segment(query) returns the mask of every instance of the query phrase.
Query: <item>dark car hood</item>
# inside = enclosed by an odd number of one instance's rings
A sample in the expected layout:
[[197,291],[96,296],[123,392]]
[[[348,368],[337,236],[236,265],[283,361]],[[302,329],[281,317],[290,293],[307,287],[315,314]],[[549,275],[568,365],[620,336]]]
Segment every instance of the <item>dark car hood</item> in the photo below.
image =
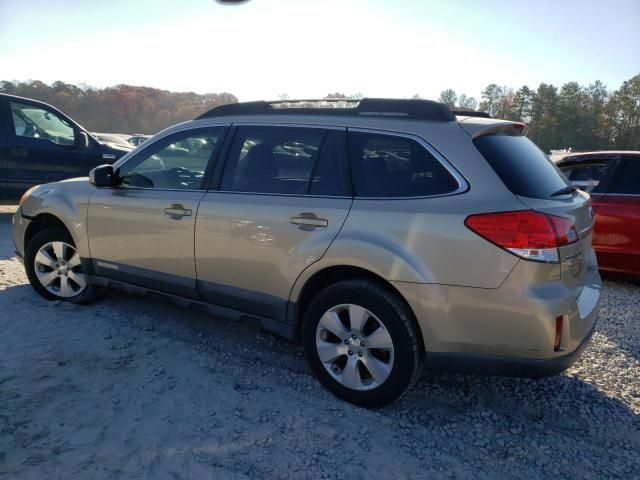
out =
[[116,144],[109,142],[99,142],[101,149],[103,154],[110,154],[115,156],[115,159],[117,159],[129,152],[135,147],[132,146],[128,148],[122,145]]

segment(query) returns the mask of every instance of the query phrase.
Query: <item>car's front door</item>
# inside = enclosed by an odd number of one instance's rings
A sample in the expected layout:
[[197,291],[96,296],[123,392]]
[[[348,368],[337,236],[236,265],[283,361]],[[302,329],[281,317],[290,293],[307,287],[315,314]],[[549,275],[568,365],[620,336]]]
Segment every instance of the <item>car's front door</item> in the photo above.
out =
[[207,169],[213,163],[227,128],[220,126],[184,130],[156,140],[125,161],[117,170],[120,183],[117,187],[99,189],[91,196],[88,213],[89,246],[94,268],[97,274],[154,289],[185,296],[196,296],[194,248],[194,228],[198,205],[205,193],[204,186]]
[[318,127],[237,125],[229,146],[218,190],[209,190],[201,202],[196,223],[196,261],[199,291],[206,300],[219,305],[278,320],[283,320],[292,285],[304,269],[321,258],[343,225],[352,202],[345,169],[345,130]]
[[640,275],[640,157],[622,157],[614,176],[607,188],[606,194],[598,196],[593,244],[597,254],[600,267],[604,270],[635,275]]
[[86,176],[90,170],[101,162],[99,145],[76,125],[56,111],[37,102],[9,99],[8,106],[11,126],[8,138],[7,177],[8,188],[11,196],[16,197],[33,185],[57,181],[80,176]]

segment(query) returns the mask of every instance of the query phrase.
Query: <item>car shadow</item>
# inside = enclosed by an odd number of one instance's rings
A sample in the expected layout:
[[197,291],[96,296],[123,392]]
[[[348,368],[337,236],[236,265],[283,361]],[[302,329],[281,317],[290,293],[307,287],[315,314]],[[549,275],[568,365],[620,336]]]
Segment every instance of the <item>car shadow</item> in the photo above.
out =
[[[460,457],[460,440],[469,441],[467,448],[476,450],[472,454],[480,466],[487,455],[499,463],[517,461],[536,464],[536,455],[545,456],[545,449],[560,450],[560,454],[572,459],[569,465],[558,469],[567,476],[588,477],[594,466],[607,473],[613,463],[627,464],[631,455],[639,466],[640,437],[640,416],[634,412],[631,405],[570,370],[560,375],[537,380],[476,375],[424,373],[413,388],[397,401],[385,407],[367,410],[351,405],[332,396],[313,376],[298,345],[257,331],[255,327],[213,318],[198,312],[194,316],[165,315],[162,322],[154,322],[154,330],[177,336],[195,349],[200,348],[212,354],[218,354],[223,347],[214,339],[223,337],[228,345],[246,345],[252,363],[275,366],[285,379],[292,375],[306,378],[312,387],[297,395],[290,391],[286,393],[291,411],[301,410],[312,404],[345,418],[359,418],[372,437],[387,438],[391,428],[397,429],[406,452],[417,458],[423,457],[425,444],[431,446],[446,458]],[[528,448],[541,450],[527,458],[518,458]],[[609,446],[619,444],[631,447],[612,452]],[[289,383],[267,387],[290,390]],[[119,302],[124,299],[118,292],[111,300]],[[153,308],[145,299],[140,309]],[[584,452],[584,457],[576,457],[575,451]],[[227,352],[233,356],[234,346]]]

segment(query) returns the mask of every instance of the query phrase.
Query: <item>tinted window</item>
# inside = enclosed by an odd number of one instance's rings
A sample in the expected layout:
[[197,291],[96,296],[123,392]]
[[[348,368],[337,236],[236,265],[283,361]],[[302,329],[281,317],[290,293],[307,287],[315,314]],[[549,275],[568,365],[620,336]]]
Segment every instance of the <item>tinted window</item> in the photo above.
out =
[[125,186],[164,189],[201,189],[205,170],[224,128],[218,128],[192,130],[177,133],[152,144],[130,159],[120,167],[119,174]]
[[624,159],[620,166],[619,171],[614,182],[608,189],[609,193],[628,194],[633,194],[640,195],[640,158],[635,159]]
[[282,194],[312,194],[335,195],[343,193],[342,176],[339,171],[340,161],[340,148],[339,144],[340,132],[314,128],[256,126],[238,127],[230,149],[221,184],[221,190],[228,191]]
[[17,102],[10,102],[12,116],[14,127],[14,132],[16,136],[42,139],[47,140],[60,145],[74,145],[75,141],[74,129],[67,121],[50,111],[33,105]]
[[442,164],[421,145],[416,141],[408,138],[391,135],[359,132],[349,132],[349,152],[351,164],[352,180],[355,195],[363,197],[406,197],[436,195],[450,193],[458,188],[457,182]]
[[475,145],[504,183],[514,194],[532,198],[552,198],[551,194],[567,186],[567,182],[560,171],[533,142],[523,136],[515,136],[503,134],[495,134],[480,137],[474,140]]
[[580,163],[582,164],[577,164],[559,167],[572,185],[574,185],[585,191],[590,192],[596,190],[602,178],[607,170],[607,163]]
[[343,131],[328,130],[321,147],[319,156],[314,168],[309,193],[313,195],[345,195],[350,194],[348,186],[346,184],[347,178],[345,156],[343,155],[345,146],[344,135]]

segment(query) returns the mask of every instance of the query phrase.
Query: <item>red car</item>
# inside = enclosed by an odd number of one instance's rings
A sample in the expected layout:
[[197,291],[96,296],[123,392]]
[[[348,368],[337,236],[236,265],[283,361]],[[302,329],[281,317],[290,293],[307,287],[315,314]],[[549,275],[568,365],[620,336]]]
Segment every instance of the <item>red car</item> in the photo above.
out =
[[619,274],[640,280],[640,151],[602,151],[570,154],[557,162],[557,166],[564,172],[571,184],[590,193],[593,201],[593,213],[595,217],[595,227],[593,239],[593,246],[596,252],[600,270],[605,273]]

